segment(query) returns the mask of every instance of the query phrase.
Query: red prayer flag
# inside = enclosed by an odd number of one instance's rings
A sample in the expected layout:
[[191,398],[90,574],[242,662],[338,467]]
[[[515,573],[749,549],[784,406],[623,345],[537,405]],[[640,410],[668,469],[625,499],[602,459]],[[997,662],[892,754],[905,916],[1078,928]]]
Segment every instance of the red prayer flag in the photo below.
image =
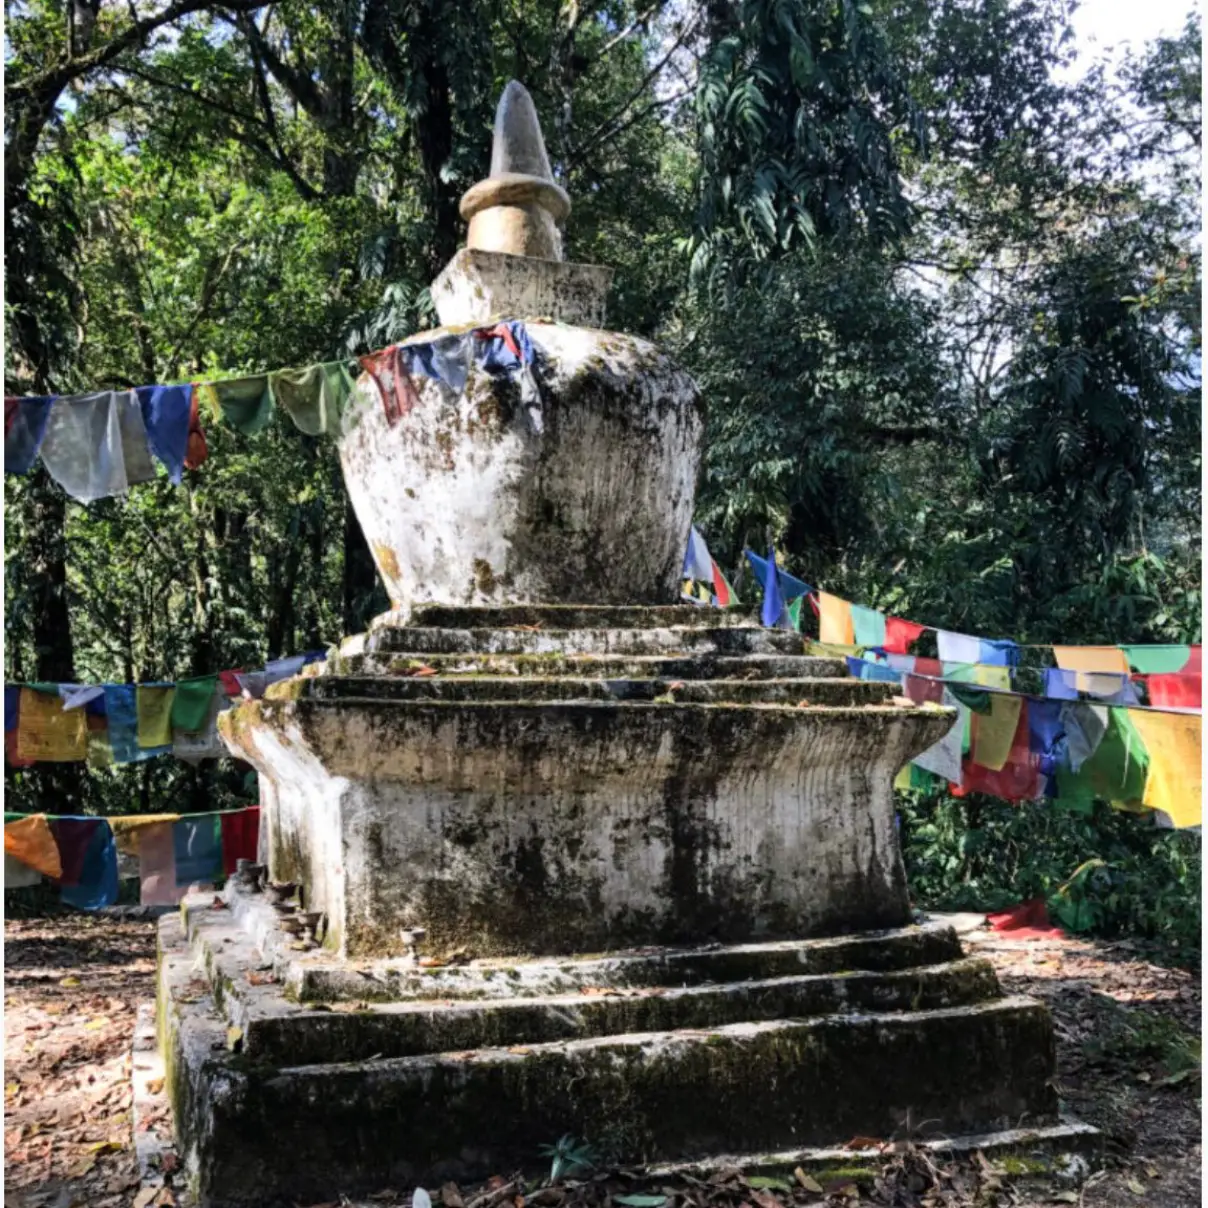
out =
[[220,814],[223,868],[226,875],[235,873],[237,859],[247,859],[255,861],[257,855],[260,812],[260,806]]
[[1037,898],[1023,903],[1007,911],[988,915],[987,923],[992,931],[1003,933],[1005,938],[1018,939],[1041,938],[1058,938],[1064,935],[1061,929],[1051,924],[1044,899]]
[[954,796],[964,796],[971,792],[980,792],[1010,801],[1030,800],[1039,796],[1043,787],[1039,756],[1030,751],[1028,716],[1028,703],[1025,699],[1022,703],[1018,722],[1007,761],[1002,768],[996,771],[977,764],[967,755],[962,762],[962,785],[950,788]]
[[886,631],[884,649],[887,653],[900,654],[908,654],[910,645],[924,632],[926,626],[891,616],[886,618]]
[[237,677],[244,669],[225,670],[218,673],[220,684],[228,697],[238,698],[242,696],[242,687]]
[[1144,676],[1150,705],[1156,707],[1187,708],[1202,709],[1202,676],[1198,674],[1190,674],[1179,672]]
[[191,388],[191,396],[189,422],[184,467],[191,470],[197,469],[208,458],[208,447],[200,419],[198,386],[194,384]]
[[730,606],[731,598],[729,588],[723,575],[715,560],[711,558],[714,593],[717,599],[718,606],[724,608]]

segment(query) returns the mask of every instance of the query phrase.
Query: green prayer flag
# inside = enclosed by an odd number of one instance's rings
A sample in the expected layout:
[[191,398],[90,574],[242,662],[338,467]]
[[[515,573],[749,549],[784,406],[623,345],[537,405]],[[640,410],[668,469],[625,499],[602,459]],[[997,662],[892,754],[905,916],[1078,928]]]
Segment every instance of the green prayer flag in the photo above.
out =
[[801,612],[803,597],[798,597],[785,607],[794,630],[801,633]]
[[886,615],[875,610],[852,604],[851,609],[855,644],[866,647],[883,647],[886,639]]
[[171,711],[171,724],[174,729],[196,731],[204,728],[219,678],[215,674],[178,681]]
[[171,718],[175,690],[174,686],[140,686],[136,687],[137,733],[137,746],[144,749],[170,746],[172,741]]
[[1058,798],[1071,803],[1092,801],[1097,798],[1116,805],[1139,806],[1143,798],[1148,771],[1149,759],[1144,743],[1130,719],[1127,708],[1111,707],[1109,724],[1098,746],[1076,773],[1067,768],[1059,768],[1057,774]]
[[946,682],[946,687],[955,699],[977,713],[990,715],[992,708],[991,694],[986,690],[969,687],[959,682]]
[[355,378],[347,361],[335,361],[297,369],[282,370],[270,375],[270,386],[273,397],[286,411],[301,432],[314,436],[337,433],[343,411],[355,387]]
[[1119,648],[1124,652],[1132,672],[1140,674],[1167,674],[1179,672],[1185,667],[1191,656],[1190,645],[1126,645]]
[[263,374],[210,383],[225,421],[245,435],[255,435],[265,428],[272,418],[274,407],[273,395],[268,376]]

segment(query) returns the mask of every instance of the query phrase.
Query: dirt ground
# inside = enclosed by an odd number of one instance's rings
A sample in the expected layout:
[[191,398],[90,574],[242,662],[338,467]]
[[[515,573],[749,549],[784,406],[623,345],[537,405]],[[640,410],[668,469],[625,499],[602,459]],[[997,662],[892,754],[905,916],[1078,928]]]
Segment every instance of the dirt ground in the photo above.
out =
[[[621,1196],[621,1208],[769,1208],[831,1200],[834,1204],[868,1203],[943,1208],[980,1204],[1075,1204],[1082,1208],[1169,1208],[1201,1202],[1200,980],[1198,974],[1161,966],[1135,944],[1005,940],[980,931],[964,938],[971,948],[994,961],[1006,992],[1027,993],[1047,1001],[1055,1016],[1059,1056],[1059,1093],[1072,1114],[1101,1128],[1106,1139],[1104,1162],[1080,1187],[1028,1176],[998,1163],[981,1160],[935,1165],[910,1148],[889,1156],[877,1181],[817,1186],[809,1176],[746,1180],[737,1175],[653,1187],[607,1175],[526,1194],[504,1173],[481,1189],[445,1187],[433,1198],[443,1208],[611,1208]],[[154,926],[150,921],[66,915],[6,922],[4,960],[5,1197],[10,1208],[161,1208],[178,1203],[170,1187],[139,1193],[131,1125],[130,1048],[137,1004],[153,998]],[[410,1203],[410,1189],[393,1189],[373,1198],[377,1204]]]

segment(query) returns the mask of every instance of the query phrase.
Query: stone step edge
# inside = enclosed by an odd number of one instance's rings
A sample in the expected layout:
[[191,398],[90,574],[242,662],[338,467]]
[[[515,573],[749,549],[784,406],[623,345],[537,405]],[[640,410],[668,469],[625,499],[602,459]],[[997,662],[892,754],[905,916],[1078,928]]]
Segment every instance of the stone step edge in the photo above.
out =
[[[1069,1166],[1061,1159],[1072,1154],[1100,1158],[1106,1141],[1100,1130],[1062,1111],[1056,1124],[1014,1128],[984,1133],[914,1140],[909,1143],[933,1155],[962,1156],[980,1152],[989,1159],[1023,1153],[1050,1167]],[[791,1179],[791,1172],[798,1167],[812,1173],[836,1168],[873,1170],[903,1143],[899,1142],[877,1147],[810,1147],[782,1152],[723,1155],[689,1162],[662,1163],[643,1168],[644,1175],[652,1179],[685,1175],[706,1177],[721,1171],[737,1169],[748,1175],[779,1175]]]
[[[534,671],[545,669],[547,677],[573,671],[593,674],[595,678],[625,678],[625,673],[600,671],[602,667],[618,664],[641,671],[659,669],[660,675],[673,679],[695,679],[705,670],[716,680],[747,678],[743,673],[791,664],[792,670],[813,672],[812,678],[849,679],[844,661],[803,654],[648,654],[488,653],[429,653],[423,656],[382,652],[333,655],[313,678],[397,675],[426,664],[442,675],[482,675],[478,670],[458,671],[458,667],[470,664],[517,668],[503,673],[513,677],[523,677],[531,666]],[[345,664],[353,660],[366,667],[346,668]],[[643,678],[641,674],[629,673],[632,678]],[[718,675],[719,671],[734,672],[729,675]]]
[[743,1022],[707,1028],[618,1034],[502,1048],[494,1047],[363,1061],[312,1063],[276,1067],[278,1073],[302,1076],[312,1073],[328,1076],[374,1069],[385,1072],[441,1066],[458,1071],[480,1064],[513,1064],[519,1060],[551,1054],[562,1054],[571,1057],[600,1050],[652,1049],[694,1041],[712,1044],[728,1041],[741,1042],[767,1035],[814,1031],[830,1028],[866,1028],[880,1034],[918,1024],[937,1023],[961,1017],[986,1018],[993,1023],[997,1017],[1048,1011],[1041,1001],[1022,995],[1010,995],[989,1001],[965,1006],[906,1012],[879,1012],[865,1011],[797,1019]]
[[[438,1038],[442,1024],[451,1029],[460,1021],[467,1036],[494,1017],[496,1033],[512,1027],[512,1036],[493,1045],[527,1046],[625,1034],[626,1003],[638,999],[683,1005],[690,1012],[694,1001],[706,1012],[713,1010],[730,1024],[785,1018],[822,1020],[869,1012],[879,989],[886,1001],[876,1004],[876,1013],[888,1016],[996,1001],[1003,997],[989,960],[975,957],[891,972],[822,973],[677,987],[651,987],[630,993],[533,995],[511,999],[419,1000],[410,1002],[368,1004],[351,1013],[287,1000],[281,983],[245,984],[239,973],[260,966],[253,944],[229,933],[233,929],[216,924],[213,935],[200,928],[192,946],[205,970],[216,1009],[229,1026],[242,1029],[245,1053],[257,1059],[284,1041],[283,1029],[312,1030],[311,1043],[323,1047],[326,1039],[362,1025],[371,1029],[365,1040],[366,1051],[374,1051],[395,1025],[401,1040],[416,1035],[415,1056],[462,1050],[447,1047],[448,1037],[427,1041],[420,1035],[427,1026]],[[782,992],[790,1000],[795,990],[808,999],[811,988],[821,997],[815,1006],[797,1001],[797,1009],[770,1015],[770,1005],[759,1001],[761,991]],[[556,1018],[572,1012],[569,1034],[542,1040],[533,1013],[547,1013]],[[853,1006],[844,1003],[846,985],[859,1000]],[[665,1030],[679,1031],[695,1025],[675,1022]]]

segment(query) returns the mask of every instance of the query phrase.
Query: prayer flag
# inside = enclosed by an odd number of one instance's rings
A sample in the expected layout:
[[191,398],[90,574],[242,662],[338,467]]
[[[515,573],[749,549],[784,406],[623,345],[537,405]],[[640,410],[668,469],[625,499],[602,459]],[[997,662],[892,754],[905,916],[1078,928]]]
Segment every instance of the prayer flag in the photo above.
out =
[[[810,593],[812,589],[804,582],[778,567],[777,574],[781,594],[784,600],[788,601]],[[768,563],[750,550],[745,550],[745,555],[761,585],[766,583]]]
[[219,814],[208,814],[184,817],[173,824],[173,840],[177,886],[187,886],[193,883],[211,883],[222,875],[222,850]]
[[912,761],[914,765],[959,786],[962,781],[962,741],[969,711],[941,685],[936,684],[942,693],[941,703],[956,709],[956,715],[948,732],[938,741]]
[[910,646],[925,630],[925,626],[891,616],[886,618],[886,629],[884,640],[882,644],[887,653],[900,654],[906,654]]
[[217,691],[218,676],[214,674],[177,681],[175,695],[171,704],[170,723],[172,728],[190,731],[202,729],[210,712],[213,699]]
[[257,855],[260,815],[260,807],[250,807],[245,809],[221,813],[219,817],[223,868],[224,873],[229,876],[235,872],[238,858],[255,861]]
[[248,436],[257,434],[269,424],[274,412],[274,399],[268,375],[260,374],[208,383],[213,389],[216,401],[224,420],[241,433]]
[[118,888],[117,854],[112,831],[107,820],[88,818],[54,818],[51,824],[58,846],[62,863],[60,883],[62,900],[77,909],[91,910],[114,904],[117,900]]
[[154,814],[111,817],[109,823],[114,833],[115,843],[119,852],[136,857],[139,853],[141,836],[147,828],[176,821],[181,815],[175,814]]
[[1000,771],[1010,756],[1019,724],[1021,710],[1025,703],[1022,697],[1000,693],[991,693],[989,712],[975,716],[973,720],[971,758],[976,764],[994,771]]
[[887,619],[884,613],[857,605],[851,604],[851,616],[855,643],[865,647],[883,647],[886,641],[887,631]]
[[1142,674],[1169,674],[1183,671],[1191,658],[1192,648],[1188,645],[1125,645],[1120,647],[1126,658],[1129,668],[1134,672]]
[[726,608],[740,603],[715,560],[712,560],[712,579],[714,591],[718,607]]
[[269,386],[274,399],[289,415],[296,427],[305,434],[313,436],[338,434],[344,410],[355,389],[355,380],[350,370],[348,361],[336,361],[308,366],[303,369],[286,369],[269,374]]
[[1067,705],[1066,722],[1067,741],[1070,748],[1070,770],[1058,769],[1058,794],[1060,798],[1091,800],[1098,798],[1121,806],[1140,806],[1143,802],[1148,765],[1148,757],[1144,742],[1130,717],[1131,710],[1120,707],[1109,707],[1106,727],[1093,753],[1075,770],[1074,744],[1071,723],[1071,711],[1099,708],[1103,706]]
[[16,737],[16,755],[18,759],[33,762],[62,762],[84,760],[87,748],[87,730],[83,711],[64,712],[58,691],[41,691],[31,688],[21,688]]
[[825,644],[844,646],[856,646],[851,604],[847,601],[825,592],[819,592],[820,641]]
[[769,546],[768,571],[765,575],[763,586],[764,588],[761,612],[761,622],[766,628],[781,625],[784,619],[785,605],[776,571],[774,547]]
[[683,577],[688,579],[705,582],[712,582],[714,564],[703,539],[695,526],[691,526],[684,560]]
[[4,823],[4,849],[6,857],[12,857],[43,875],[56,879],[62,876],[62,866],[58,846],[45,814],[37,814]]
[[974,665],[980,661],[981,641],[978,637],[942,630],[936,630],[939,660],[945,663]]
[[1020,648],[1013,640],[994,640],[980,639],[978,662],[983,664],[1014,667],[1019,664]]
[[179,485],[189,448],[189,440],[193,402],[193,386],[185,384],[172,386],[154,385],[137,388],[135,394],[140,404],[149,450],[166,467],[171,483]]
[[1202,676],[1198,674],[1173,673],[1169,674],[1150,675],[1144,680],[1150,706],[1157,707],[1202,709]]
[[1202,821],[1202,718],[1198,716],[1131,710],[1128,717],[1144,743],[1149,763],[1142,803],[1168,815],[1175,827],[1200,826]]
[[138,685],[136,689],[137,737],[138,746],[144,749],[170,747],[172,740],[172,713],[176,687],[168,685]]
[[37,396],[5,397],[5,474],[26,475],[32,469],[43,442],[54,397]]

